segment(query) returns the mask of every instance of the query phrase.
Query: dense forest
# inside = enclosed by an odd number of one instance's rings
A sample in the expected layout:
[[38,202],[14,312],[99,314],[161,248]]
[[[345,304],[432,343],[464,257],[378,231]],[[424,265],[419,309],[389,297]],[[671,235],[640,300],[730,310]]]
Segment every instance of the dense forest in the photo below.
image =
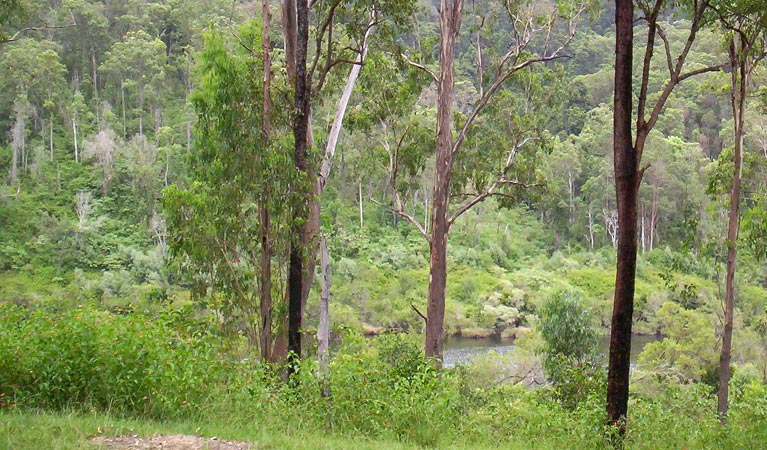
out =
[[[110,411],[130,418],[211,420],[219,413],[235,422],[269,421],[272,432],[298,435],[328,428],[347,438],[385,439],[421,446],[490,446],[502,434],[512,448],[601,447],[625,438],[632,448],[757,447],[767,440],[767,75],[764,66],[767,7],[756,1],[647,2],[444,0],[299,1],[197,0],[9,0],[0,4],[0,408],[10,421],[15,411]],[[511,353],[483,355],[455,368],[441,368],[446,337],[514,343]],[[631,361],[629,337],[654,336]]]

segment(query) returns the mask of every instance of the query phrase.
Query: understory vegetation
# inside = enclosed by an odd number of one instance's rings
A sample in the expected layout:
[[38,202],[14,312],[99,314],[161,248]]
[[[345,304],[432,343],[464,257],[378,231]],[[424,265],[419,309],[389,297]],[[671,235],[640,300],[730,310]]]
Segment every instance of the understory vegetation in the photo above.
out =
[[[190,318],[188,311],[168,307],[160,311],[104,312],[91,305],[64,312],[46,305],[32,310],[7,305],[2,307],[0,345],[4,359],[0,373],[0,402],[4,424],[0,437],[8,442],[23,438],[14,431],[15,422],[32,420],[38,410],[57,411],[87,418],[106,414],[116,419],[129,418],[191,424],[224,433],[227,438],[253,438],[254,428],[263,434],[280,433],[297,438],[331,431],[331,437],[391,442],[428,447],[488,448],[501,441],[504,448],[601,448],[609,446],[604,433],[603,383],[588,383],[588,376],[580,382],[585,389],[574,403],[563,402],[556,385],[530,390],[501,379],[509,361],[490,355],[469,365],[438,372],[422,353],[419,340],[403,333],[390,334],[370,339],[348,330],[330,362],[329,397],[323,397],[315,360],[305,360],[292,383],[283,383],[275,368],[254,360],[227,357],[213,339],[211,317]],[[714,388],[704,384],[679,384],[637,380],[638,385],[652,386],[653,395],[632,394],[633,414],[627,437],[628,448],[758,448],[767,438],[767,391],[761,381],[737,374],[733,382],[733,400],[729,426],[721,427],[714,413]]]

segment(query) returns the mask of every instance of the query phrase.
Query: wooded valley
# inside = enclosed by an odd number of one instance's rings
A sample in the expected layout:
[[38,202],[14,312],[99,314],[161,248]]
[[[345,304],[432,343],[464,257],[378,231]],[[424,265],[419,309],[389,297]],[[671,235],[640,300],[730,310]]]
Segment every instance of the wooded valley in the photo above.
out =
[[[0,412],[10,425],[0,435],[10,448],[55,447],[23,432],[30,420],[49,427],[61,413],[84,417],[83,429],[128,430],[121,420],[176,421],[219,435],[280,448],[354,448],[363,439],[375,448],[452,447],[566,448],[757,448],[767,441],[767,314],[767,6],[756,0],[635,1],[354,0],[10,0],[0,3],[0,398]],[[508,353],[485,353],[454,367],[442,367],[447,338],[514,345]],[[651,343],[631,350],[636,336],[653,336]],[[83,448],[82,430],[64,448]]]

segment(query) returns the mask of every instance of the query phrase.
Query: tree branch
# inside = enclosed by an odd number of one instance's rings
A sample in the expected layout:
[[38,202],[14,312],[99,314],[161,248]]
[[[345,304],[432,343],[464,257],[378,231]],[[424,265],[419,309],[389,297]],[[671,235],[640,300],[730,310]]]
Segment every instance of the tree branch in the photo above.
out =
[[509,169],[513,166],[516,153],[526,144],[534,138],[527,137],[510,149],[504,166],[496,180],[483,192],[475,195],[472,199],[465,202],[448,218],[448,226],[451,226],[459,217],[477,204],[483,201],[488,197],[495,194],[494,192],[497,187],[501,185],[516,185],[527,186],[516,180],[507,179],[506,175]]
[[416,306],[412,304],[411,303],[411,308],[425,321],[423,322],[428,322],[428,320],[426,316],[420,312]]
[[410,59],[403,53],[401,53],[401,55],[405,60],[408,64],[421,70],[427,73],[432,79],[434,81],[438,83],[438,79],[435,73],[425,66]]
[[368,39],[373,30],[376,16],[373,12],[370,23],[363,38],[361,50],[358,54],[357,59],[352,67],[345,86],[339,101],[333,123],[328,138],[325,155],[323,159],[319,175],[320,194],[323,191],[331,169],[332,163],[346,110],[349,101],[368,50]]
[[663,42],[665,50],[666,62],[670,77],[673,76],[674,71],[673,68],[673,63],[671,54],[670,45],[664,30],[659,25],[657,29],[659,36]]
[[[391,206],[383,204],[383,203],[377,200],[370,194],[369,200],[375,204],[383,207],[394,213],[395,213],[415,226],[424,238],[431,244],[431,236],[427,232],[421,223],[415,218],[404,211],[399,204],[401,202],[398,202],[398,208],[392,208]],[[394,194],[398,196],[398,194]]]
[[0,44],[16,41],[22,37],[25,33],[33,31],[38,31],[54,29],[59,29],[72,27],[77,26],[77,24],[73,14],[70,9],[70,15],[72,18],[72,23],[64,25],[50,25],[46,23],[42,26],[32,27],[27,27],[17,31],[14,35],[6,39],[2,39],[2,36],[0,36]]

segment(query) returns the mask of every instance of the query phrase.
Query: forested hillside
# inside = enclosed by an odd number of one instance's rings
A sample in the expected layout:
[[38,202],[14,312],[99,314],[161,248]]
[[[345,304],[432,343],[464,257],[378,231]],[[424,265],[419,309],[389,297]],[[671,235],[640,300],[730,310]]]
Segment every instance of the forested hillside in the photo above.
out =
[[[127,328],[155,322],[151,336],[209,336],[205,344],[236,360],[282,362],[300,334],[298,354],[314,356],[324,288],[329,290],[329,319],[340,364],[353,365],[347,355],[376,344],[381,361],[422,357],[402,350],[394,337],[372,345],[354,336],[403,331],[426,336],[426,355],[442,357],[442,336],[517,339],[514,368],[488,360],[471,367],[477,380],[518,377],[528,363],[558,389],[555,397],[571,410],[592,392],[602,396],[603,361],[591,351],[577,356],[578,345],[567,347],[565,361],[547,356],[568,326],[587,331],[571,338],[590,342],[610,330],[620,232],[613,147],[616,30],[614,2],[472,2],[464,4],[454,42],[454,67],[446,67],[444,1],[409,0],[358,2],[312,0],[305,24],[298,12],[298,48],[290,40],[292,26],[279,2],[236,0],[13,0],[0,5],[0,301],[7,317],[34,319],[41,309],[75,324],[80,310],[108,323],[128,315]],[[659,337],[640,354],[634,368],[632,394],[651,396],[671,386],[700,388],[709,401],[718,384],[722,337],[733,316],[732,368],[738,399],[767,382],[767,74],[761,61],[766,10],[756,2],[747,2],[728,23],[723,2],[713,2],[699,25],[685,2],[658,9],[654,58],[642,60],[649,33],[638,18],[634,30],[634,81],[634,98],[660,99],[677,54],[686,51],[685,71],[694,71],[669,92],[643,144],[636,216],[638,252],[632,333]],[[749,26],[755,48],[746,80],[742,127],[733,113],[733,37]],[[152,386],[166,395],[144,409],[156,417],[176,413],[170,378]],[[737,271],[734,277],[734,314],[725,313],[729,251],[737,242]],[[738,209],[731,213],[733,178],[742,160]],[[377,436],[379,415],[349,428]],[[24,368],[0,383],[0,390],[23,384]],[[198,387],[226,378],[206,368],[202,372]],[[0,350],[11,350],[16,335],[0,329]],[[433,446],[436,436],[394,437]],[[303,26],[309,38],[303,65],[300,58]],[[728,214],[736,216],[736,240],[728,232]],[[441,300],[445,326],[433,331]],[[329,265],[323,268],[321,242],[327,242]],[[271,389],[272,375],[263,375],[264,393]],[[458,412],[438,411],[448,423]]]

